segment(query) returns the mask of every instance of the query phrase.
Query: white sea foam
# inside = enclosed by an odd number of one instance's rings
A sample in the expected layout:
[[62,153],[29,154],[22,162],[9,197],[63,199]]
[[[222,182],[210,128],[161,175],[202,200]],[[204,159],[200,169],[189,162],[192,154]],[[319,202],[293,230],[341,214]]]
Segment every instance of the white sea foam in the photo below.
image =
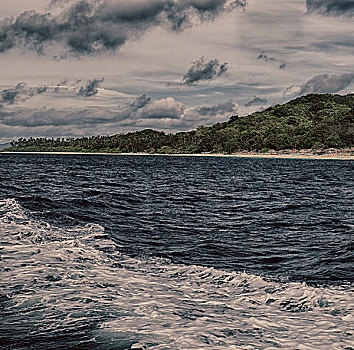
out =
[[121,254],[118,247],[105,233],[101,226],[93,225],[64,229],[31,219],[15,200],[0,201],[1,294],[4,298],[6,321],[10,330],[12,323],[21,322],[31,331],[33,336],[54,334],[79,328],[84,325],[91,324],[90,341],[111,348],[124,349],[280,349],[354,349],[354,286],[340,287],[312,287],[302,283],[280,283],[267,281],[258,276],[237,272],[230,272],[199,266],[176,265],[162,259],[134,259]]

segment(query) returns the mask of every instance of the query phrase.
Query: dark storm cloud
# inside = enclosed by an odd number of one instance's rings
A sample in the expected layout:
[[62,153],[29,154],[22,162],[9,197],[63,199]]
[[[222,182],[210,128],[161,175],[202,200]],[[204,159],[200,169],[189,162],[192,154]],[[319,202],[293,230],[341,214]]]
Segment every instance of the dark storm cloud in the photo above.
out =
[[248,100],[245,105],[245,107],[256,106],[264,105],[268,103],[267,99],[255,96],[254,96]]
[[228,68],[227,63],[219,63],[219,59],[212,59],[206,62],[203,56],[201,58],[194,62],[192,66],[184,76],[183,79],[183,84],[189,85],[201,81],[209,81],[221,76],[227,72]]
[[147,96],[145,95],[147,94],[143,94],[143,95],[139,97],[134,101],[130,104],[130,108],[131,107],[133,111],[136,111],[142,108],[151,102],[152,98]]
[[[300,86],[300,91],[296,92],[296,95],[304,95],[312,93],[336,93],[344,89],[350,85],[354,80],[354,73],[346,73],[338,75],[332,75],[324,74],[315,76],[305,83]],[[285,94],[292,91],[294,89],[293,85],[285,90]]]
[[286,63],[282,60],[279,59],[275,57],[269,57],[264,51],[256,58],[259,60],[264,60],[266,62],[274,62],[278,64],[279,64],[279,69],[285,69],[286,67]]
[[2,104],[14,104],[19,98],[20,100],[21,95],[25,94],[25,83],[20,83],[16,85],[16,87],[10,89],[6,89],[1,92],[1,100]]
[[[4,106],[8,105],[12,105],[18,102],[24,102],[33,97],[44,93],[48,92],[49,87],[47,85],[43,85],[35,87],[28,87],[26,83],[22,82],[16,85],[15,87],[6,89],[0,91],[0,108],[4,108]],[[105,78],[100,79],[96,79],[90,80],[83,86],[79,87],[76,85],[82,80],[78,80],[74,83],[70,83],[67,79],[60,82],[54,87],[49,90],[53,93],[58,93],[62,87],[68,91],[69,87],[65,85],[69,84],[72,85],[71,88],[73,96],[78,94],[82,96],[89,97],[96,95],[98,91],[98,88]]]
[[86,97],[90,97],[96,95],[98,92],[98,88],[104,80],[104,78],[100,79],[89,80],[85,86],[81,86],[78,94]]
[[75,93],[85,97],[90,97],[95,95],[98,93],[98,89],[104,80],[104,78],[100,78],[102,79],[97,79],[89,80],[84,84],[86,85],[77,85],[83,81],[81,80],[70,81],[66,79],[65,79],[56,84],[53,90],[51,90],[55,93],[57,93],[63,89],[66,90],[72,89]]
[[343,15],[354,16],[354,0],[307,0],[307,6],[308,12],[313,12],[313,11],[328,15]]
[[[111,0],[77,0],[67,6],[59,15],[55,16],[49,13],[44,14],[33,11],[26,11],[16,17],[5,18],[0,24],[0,52],[5,52],[16,47],[26,47],[36,50],[38,54],[43,54],[46,45],[56,43],[65,44],[67,52],[78,55],[99,53],[108,50],[115,50],[124,44],[127,40],[136,39],[152,28],[159,26],[175,31],[179,31],[196,23],[211,20],[223,13],[238,7],[245,7],[247,0],[131,0],[127,1]],[[52,6],[62,2],[52,1]]]
[[23,82],[17,84],[14,88],[6,89],[0,92],[1,99],[0,100],[0,105],[2,106],[7,105],[11,105],[19,101],[24,101],[36,95],[41,94],[47,91],[47,86],[42,86],[35,88],[27,88],[25,83]]

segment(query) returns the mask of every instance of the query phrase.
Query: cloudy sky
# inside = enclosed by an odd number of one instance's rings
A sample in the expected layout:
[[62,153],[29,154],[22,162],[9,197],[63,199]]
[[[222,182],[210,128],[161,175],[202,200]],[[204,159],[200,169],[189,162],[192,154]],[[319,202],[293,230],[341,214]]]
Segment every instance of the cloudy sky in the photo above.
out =
[[198,126],[227,120],[233,114],[242,115],[310,93],[350,93],[354,91],[354,0],[112,0],[0,0],[0,144],[22,137],[72,137],[88,135],[105,135],[151,128],[172,132],[189,130]]

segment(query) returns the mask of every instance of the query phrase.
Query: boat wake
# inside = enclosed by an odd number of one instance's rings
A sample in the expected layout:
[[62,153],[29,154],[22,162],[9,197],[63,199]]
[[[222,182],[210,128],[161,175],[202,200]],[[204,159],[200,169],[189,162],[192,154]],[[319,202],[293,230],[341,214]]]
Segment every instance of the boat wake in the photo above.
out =
[[0,345],[7,349],[114,349],[294,349],[353,349],[354,335],[354,289],[352,285],[338,287],[332,286],[314,287],[301,283],[284,283],[264,280],[262,277],[240,272],[229,272],[201,266],[177,265],[163,259],[137,259],[121,254],[119,246],[109,238],[101,226],[93,224],[80,227],[59,228],[34,219],[14,199],[0,200],[0,252],[1,256],[0,305],[1,314],[0,335]]

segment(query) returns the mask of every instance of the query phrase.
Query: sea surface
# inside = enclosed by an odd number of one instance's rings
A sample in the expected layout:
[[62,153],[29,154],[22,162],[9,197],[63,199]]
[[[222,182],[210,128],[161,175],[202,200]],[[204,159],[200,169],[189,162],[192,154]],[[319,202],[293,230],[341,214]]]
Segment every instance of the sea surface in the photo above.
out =
[[163,350],[226,349],[326,349],[354,350],[354,161],[339,160],[265,159],[200,157],[63,155],[1,154],[0,159],[0,349],[159,349]]

